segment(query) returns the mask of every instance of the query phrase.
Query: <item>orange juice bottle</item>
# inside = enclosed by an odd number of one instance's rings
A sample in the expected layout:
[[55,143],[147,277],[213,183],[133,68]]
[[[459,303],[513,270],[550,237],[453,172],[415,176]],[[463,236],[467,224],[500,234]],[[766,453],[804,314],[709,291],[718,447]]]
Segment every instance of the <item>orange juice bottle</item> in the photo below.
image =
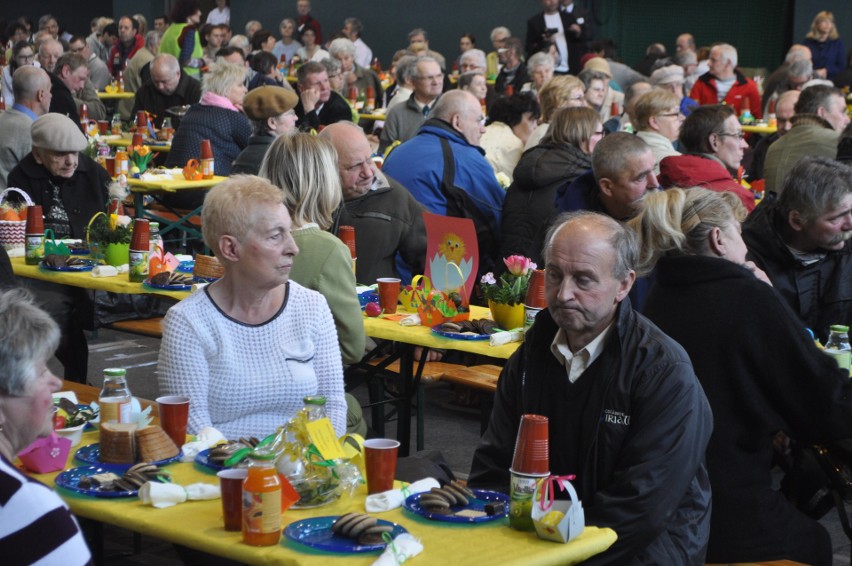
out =
[[243,542],[249,545],[258,546],[267,546],[276,545],[280,539],[281,533],[281,509],[282,505],[281,482],[274,465],[275,454],[253,453],[250,457],[250,465],[247,476],[243,483],[243,513],[242,528]]

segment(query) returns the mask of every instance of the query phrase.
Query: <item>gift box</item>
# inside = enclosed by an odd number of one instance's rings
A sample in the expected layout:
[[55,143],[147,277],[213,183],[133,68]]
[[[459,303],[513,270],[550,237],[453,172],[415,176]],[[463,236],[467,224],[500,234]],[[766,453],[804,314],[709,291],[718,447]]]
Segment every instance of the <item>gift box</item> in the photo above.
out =
[[63,470],[67,460],[71,445],[71,439],[58,436],[54,431],[47,438],[38,439],[17,455],[26,468],[37,473],[46,473]]
[[[551,476],[545,480],[537,483],[531,516],[538,537],[542,539],[562,543],[566,543],[575,538],[583,531],[585,525],[583,508],[575,490],[570,481],[575,476]],[[557,489],[568,493],[570,500],[555,500],[554,496]]]

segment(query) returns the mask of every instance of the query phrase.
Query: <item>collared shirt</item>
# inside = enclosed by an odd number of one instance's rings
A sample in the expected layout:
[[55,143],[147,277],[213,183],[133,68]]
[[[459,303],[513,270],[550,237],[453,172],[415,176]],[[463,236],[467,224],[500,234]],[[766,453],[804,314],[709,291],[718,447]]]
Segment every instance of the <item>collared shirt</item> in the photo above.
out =
[[38,115],[29,108],[19,103],[15,103],[12,108],[30,117],[33,121],[37,119]]
[[567,336],[564,329],[560,328],[553,340],[551,344],[551,351],[560,363],[565,367],[567,376],[570,382],[574,383],[595,360],[599,357],[603,350],[605,339],[612,327],[612,322],[603,331],[588,344],[577,353],[572,352],[568,344]]

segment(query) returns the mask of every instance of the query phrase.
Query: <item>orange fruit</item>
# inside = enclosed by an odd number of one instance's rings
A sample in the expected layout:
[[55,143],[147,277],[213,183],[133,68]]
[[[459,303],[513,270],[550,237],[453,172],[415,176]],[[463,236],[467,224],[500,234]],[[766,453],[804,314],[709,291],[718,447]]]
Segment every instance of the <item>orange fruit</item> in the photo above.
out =
[[0,216],[0,220],[7,221],[19,221],[20,219],[16,211],[12,209],[5,210]]

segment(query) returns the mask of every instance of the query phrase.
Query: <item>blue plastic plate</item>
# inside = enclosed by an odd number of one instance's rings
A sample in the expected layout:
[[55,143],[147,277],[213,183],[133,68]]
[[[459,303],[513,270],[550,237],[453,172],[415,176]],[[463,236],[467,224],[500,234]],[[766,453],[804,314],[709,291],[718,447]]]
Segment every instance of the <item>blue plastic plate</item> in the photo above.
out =
[[225,467],[208,459],[211,449],[207,449],[198,453],[194,460],[195,463],[200,466],[217,472],[226,469]]
[[[410,512],[433,520],[456,523],[480,523],[489,522],[501,519],[508,515],[509,503],[510,499],[508,495],[498,492],[472,489],[476,499],[472,500],[465,506],[461,505],[451,506],[450,510],[453,514],[432,513],[420,506],[420,497],[425,494],[420,493],[409,496],[404,503],[404,509]],[[504,513],[496,515],[487,515],[479,517],[469,517],[459,516],[454,514],[462,510],[485,511],[485,505],[490,502],[504,502]]]
[[[285,528],[284,533],[285,538],[310,547],[326,551],[340,553],[363,553],[384,550],[386,543],[371,545],[361,545],[354,539],[337,535],[332,532],[331,527],[341,516],[327,516],[305,519],[292,523]],[[399,524],[379,519],[377,525],[385,525],[392,526],[391,536],[395,538],[400,534],[409,532]]]
[[[81,462],[109,469],[110,471],[123,470],[127,470],[135,464],[121,464],[105,463],[100,461],[100,454],[99,443],[95,443],[79,448],[75,454],[75,459]],[[158,461],[152,463],[158,466],[162,466],[179,461],[183,453],[179,451],[178,455],[174,457]]]
[[432,333],[439,335],[443,337],[458,340],[478,341],[489,340],[491,336],[486,334],[480,335],[474,335],[451,332],[444,331],[440,329],[440,325],[437,325],[431,328]]
[[92,271],[95,266],[99,263],[93,260],[83,260],[83,263],[76,265],[58,267],[54,266],[49,266],[40,261],[40,268],[50,271],[71,272],[81,272]]
[[71,469],[65,471],[56,476],[55,482],[57,486],[74,492],[89,496],[103,498],[123,498],[134,497],[138,495],[138,490],[126,491],[102,491],[98,489],[93,489],[81,488],[79,485],[81,479],[93,475],[106,472],[119,473],[113,468],[107,468],[96,466],[85,466]]
[[162,285],[153,283],[149,280],[147,280],[143,283],[143,287],[148,287],[152,289],[160,290],[175,291],[190,291],[192,286],[190,285]]

